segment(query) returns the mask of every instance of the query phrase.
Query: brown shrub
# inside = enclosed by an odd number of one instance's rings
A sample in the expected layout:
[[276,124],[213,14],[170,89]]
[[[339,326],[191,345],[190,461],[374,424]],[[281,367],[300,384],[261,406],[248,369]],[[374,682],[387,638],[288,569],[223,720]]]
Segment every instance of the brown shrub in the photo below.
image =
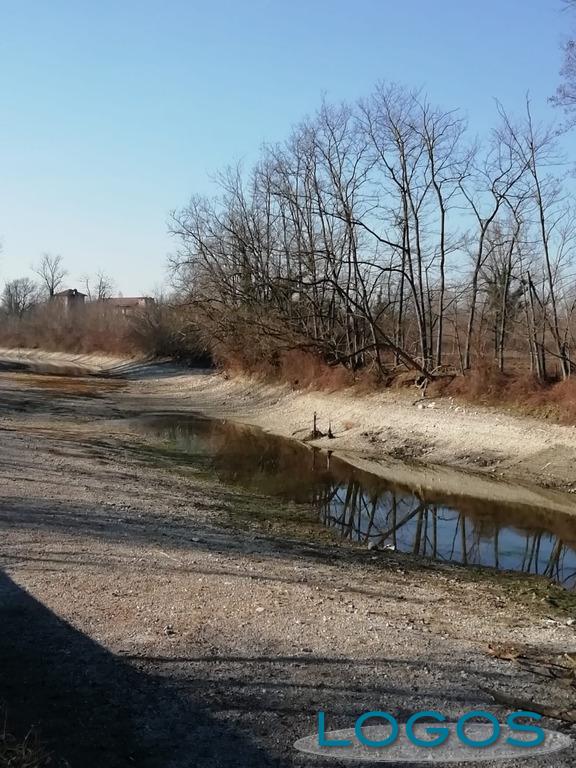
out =
[[124,316],[113,308],[99,302],[94,302],[66,311],[57,303],[47,303],[34,308],[21,318],[7,317],[0,324],[0,345],[13,348],[40,348],[45,350],[78,353],[101,352],[120,355],[136,355],[141,354],[151,357],[163,356],[209,363],[209,357],[201,346],[190,318],[181,316],[177,309],[158,303],[131,316]]
[[274,350],[261,356],[256,355],[253,347],[251,352],[234,353],[218,351],[216,355],[217,362],[230,374],[248,374],[266,381],[288,383],[295,389],[315,388],[319,390],[334,391],[350,386],[354,380],[352,372],[339,365],[329,365],[319,356],[307,351],[295,349],[286,351]]
[[460,397],[473,402],[488,404],[499,404],[505,402],[520,405],[529,403],[533,397],[545,389],[546,385],[540,382],[530,373],[517,371],[503,372],[489,361],[481,361],[477,367],[463,375],[459,375],[452,378],[439,379],[437,389],[442,394],[448,394]]
[[476,368],[468,372],[463,376],[455,377],[445,390],[451,394],[475,401],[488,403],[501,398],[509,386],[509,377],[503,373],[495,366],[489,363],[481,362]]
[[67,312],[56,304],[46,304],[35,308],[21,318],[7,318],[0,326],[0,344],[10,347],[42,348],[51,351],[62,351],[78,353],[86,353],[101,351],[117,354],[128,354],[136,351],[130,337],[130,327],[127,318],[105,309],[100,305],[90,305]]
[[576,425],[576,378],[570,378],[542,388],[531,397],[530,402],[538,415],[566,424]]
[[352,372],[340,365],[329,365],[318,356],[312,353],[300,350],[291,350],[281,354],[281,360],[279,370],[279,379],[291,382],[292,386],[299,389],[311,387],[327,391],[336,391],[350,386],[353,382],[353,376]]
[[488,363],[483,363],[463,376],[458,376],[445,385],[439,379],[428,392],[438,395],[452,395],[470,402],[488,405],[508,407],[519,410],[524,413],[566,424],[576,424],[576,377],[559,382],[542,382],[529,372],[515,371],[504,373]]

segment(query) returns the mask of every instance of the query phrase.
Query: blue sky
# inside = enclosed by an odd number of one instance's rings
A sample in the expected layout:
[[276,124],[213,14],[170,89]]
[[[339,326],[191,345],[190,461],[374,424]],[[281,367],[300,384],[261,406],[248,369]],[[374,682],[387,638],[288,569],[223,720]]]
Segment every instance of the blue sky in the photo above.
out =
[[125,294],[149,293],[164,280],[166,256],[175,246],[165,231],[169,211],[186,203],[193,192],[210,192],[212,172],[234,161],[254,159],[262,142],[284,139],[293,124],[317,107],[323,95],[335,101],[365,96],[379,79],[424,87],[436,103],[464,109],[477,133],[486,132],[494,120],[494,97],[502,101],[510,111],[519,110],[529,89],[535,114],[543,120],[559,118],[545,101],[557,86],[562,44],[573,20],[562,9],[561,0],[413,0],[401,3],[396,0],[162,0],[0,0],[0,272],[0,280],[25,274],[44,251],[62,254],[70,273],[70,286],[84,273],[104,269]]

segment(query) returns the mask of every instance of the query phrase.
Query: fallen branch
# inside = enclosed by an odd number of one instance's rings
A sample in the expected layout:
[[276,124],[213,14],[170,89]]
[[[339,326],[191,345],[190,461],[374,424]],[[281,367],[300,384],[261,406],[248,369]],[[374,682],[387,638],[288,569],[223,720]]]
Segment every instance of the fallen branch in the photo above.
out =
[[482,691],[494,699],[495,702],[505,705],[516,710],[520,710],[534,712],[543,716],[558,720],[572,724],[576,724],[576,709],[566,710],[546,704],[542,704],[529,700],[520,698],[487,688],[480,688]]

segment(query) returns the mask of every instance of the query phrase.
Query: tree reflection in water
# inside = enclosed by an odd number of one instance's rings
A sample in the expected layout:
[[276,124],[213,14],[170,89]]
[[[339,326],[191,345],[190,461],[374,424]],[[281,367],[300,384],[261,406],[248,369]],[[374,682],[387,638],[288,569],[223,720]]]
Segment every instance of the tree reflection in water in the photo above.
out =
[[485,499],[437,493],[424,496],[421,490],[390,483],[378,476],[358,469],[323,452],[311,449],[298,442],[270,435],[257,429],[216,420],[176,416],[140,419],[137,424],[144,432],[156,435],[187,454],[189,462],[216,473],[223,482],[241,486],[259,495],[278,496],[306,506],[323,524],[342,537],[368,545],[473,566],[487,566],[546,576],[570,588],[576,588],[576,516],[510,503],[495,503]]
[[344,483],[337,482],[315,490],[312,501],[322,523],[337,532],[341,537],[365,543],[372,547],[389,548],[446,561],[453,561],[468,565],[479,565],[543,575],[569,587],[576,587],[576,551],[550,531],[524,529],[482,517],[476,518],[469,512],[463,512],[440,503],[426,502],[404,491],[386,490],[379,492],[367,492],[356,478]]

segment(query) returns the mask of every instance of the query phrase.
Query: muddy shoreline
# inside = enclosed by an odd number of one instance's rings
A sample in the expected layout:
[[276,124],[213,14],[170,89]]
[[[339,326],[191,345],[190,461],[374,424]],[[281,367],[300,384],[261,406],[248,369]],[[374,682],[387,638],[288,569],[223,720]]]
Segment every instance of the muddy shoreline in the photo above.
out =
[[[180,373],[176,378],[155,377],[152,369],[150,379],[136,383],[129,391],[135,405],[143,397],[148,405],[163,413],[193,411],[207,416],[255,426],[273,434],[298,440],[333,453],[366,470],[394,482],[420,484],[425,492],[440,490],[500,502],[509,501],[511,493],[518,502],[568,514],[576,514],[576,475],[576,428],[559,426],[490,409],[461,408],[449,400],[425,402],[427,408],[419,410],[408,392],[386,392],[376,396],[356,396],[352,393],[295,392],[285,387],[268,385],[240,378],[231,379],[211,372]],[[334,433],[334,438],[309,439],[315,412],[321,429]]]
[[[374,462],[374,466],[386,464],[388,469],[409,463],[411,472],[421,472],[424,483],[430,481],[435,467],[442,468],[442,484],[449,481],[447,470],[455,470],[454,488],[485,479],[491,481],[496,479],[559,492],[548,495],[565,509],[576,507],[568,494],[576,492],[576,428],[561,426],[491,408],[461,406],[448,399],[421,402],[413,399],[413,392],[387,391],[374,395],[358,395],[351,391],[336,393],[294,391],[285,386],[273,386],[249,379],[202,371],[190,372],[179,371],[176,376],[165,376],[160,368],[156,377],[151,367],[149,379],[134,383],[129,392],[135,404],[142,398],[158,411],[191,410],[210,416],[252,425],[281,436],[295,438],[324,449]],[[315,412],[322,432],[331,431],[335,437],[309,440]]]

